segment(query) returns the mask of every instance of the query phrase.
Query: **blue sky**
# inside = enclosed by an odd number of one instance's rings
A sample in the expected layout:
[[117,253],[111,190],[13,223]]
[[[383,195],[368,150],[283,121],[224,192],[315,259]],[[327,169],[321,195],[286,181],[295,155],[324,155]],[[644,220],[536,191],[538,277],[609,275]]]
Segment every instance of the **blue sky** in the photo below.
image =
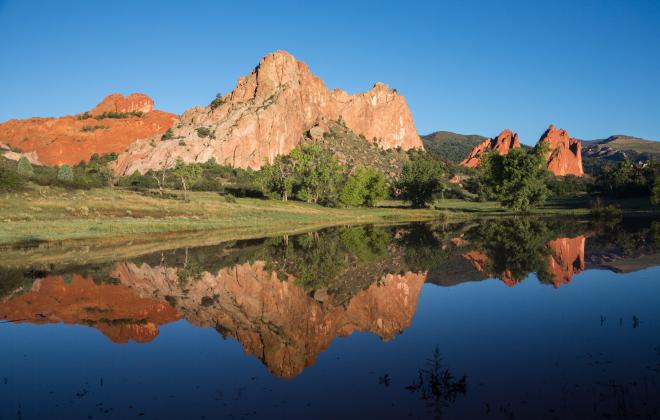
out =
[[406,96],[419,132],[424,135],[437,129],[494,136],[506,127],[518,132],[525,143],[534,143],[550,122],[567,129],[573,137],[591,139],[621,133],[660,140],[660,1],[496,1],[372,2],[252,1],[248,2],[192,1],[54,1],[0,0],[0,119],[71,114],[92,108],[108,92],[143,92],[155,98],[157,108],[179,113],[191,106],[208,103],[218,92],[226,93],[269,52],[283,48],[305,62],[330,88],[339,87],[352,93],[367,90],[376,81],[385,82]]

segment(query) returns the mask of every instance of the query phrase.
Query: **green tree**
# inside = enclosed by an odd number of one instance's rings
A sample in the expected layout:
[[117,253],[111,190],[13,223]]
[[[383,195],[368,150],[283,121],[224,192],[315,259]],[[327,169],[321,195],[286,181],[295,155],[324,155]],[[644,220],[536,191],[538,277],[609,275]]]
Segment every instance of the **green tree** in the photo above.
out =
[[27,157],[23,156],[18,160],[17,170],[18,174],[25,177],[29,177],[35,174],[32,166]]
[[295,189],[296,196],[300,199],[312,203],[319,203],[325,205],[332,205],[336,203],[338,199],[338,194],[342,180],[341,167],[330,151],[325,150],[316,145],[303,145],[293,150],[290,155],[293,165],[293,171],[296,182]]
[[505,156],[494,153],[485,156],[478,175],[479,179],[478,183],[483,186],[490,196],[494,197],[501,202],[503,206],[510,208],[516,211],[524,211],[543,204],[550,193],[546,185],[549,174],[545,162],[545,155],[548,147],[544,143],[531,150],[513,149]]
[[388,191],[385,175],[381,172],[374,168],[369,167],[365,168],[360,166],[356,168],[355,174],[348,177],[347,181],[342,188],[339,198],[340,202],[347,206],[360,206],[365,205],[369,207],[374,207],[378,201],[387,197]]
[[261,173],[261,182],[264,193],[268,195],[275,195],[285,201],[287,201],[293,190],[294,181],[293,166],[290,156],[279,155],[272,164],[263,167]]
[[67,182],[73,182],[74,178],[74,174],[72,169],[68,164],[67,166],[66,164],[59,167],[57,173],[57,179],[58,181]]
[[488,258],[485,270],[487,274],[508,282],[517,283],[527,277],[530,273],[535,272],[541,282],[547,283],[551,281],[548,269],[548,258],[552,253],[547,244],[552,238],[552,233],[547,224],[539,220],[523,218],[517,218],[483,223],[469,231],[466,235]]
[[401,178],[399,183],[402,198],[411,202],[414,207],[424,207],[431,200],[433,195],[439,188],[442,184],[441,180],[442,170],[436,161],[425,159],[409,161],[403,166]]
[[189,187],[197,181],[200,177],[202,173],[202,170],[200,166],[196,164],[185,164],[182,158],[178,157],[176,163],[176,164],[172,172],[179,180],[184,192],[184,199],[188,202],[188,191]]
[[651,192],[651,198],[650,196],[651,202],[652,204],[656,205],[660,204],[660,177],[656,174],[654,177],[654,181]]

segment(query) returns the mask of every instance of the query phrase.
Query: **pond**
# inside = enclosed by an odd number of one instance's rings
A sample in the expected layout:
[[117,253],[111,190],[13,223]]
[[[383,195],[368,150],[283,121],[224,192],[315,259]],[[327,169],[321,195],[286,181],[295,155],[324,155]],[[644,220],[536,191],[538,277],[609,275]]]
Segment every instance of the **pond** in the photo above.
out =
[[294,235],[167,250],[102,262],[73,261],[9,266],[0,262],[0,418],[102,418],[198,419],[225,418],[660,418],[660,404],[660,222],[641,218],[601,223],[565,218],[561,220],[519,218],[472,221],[450,224],[414,224],[390,226],[347,226]]

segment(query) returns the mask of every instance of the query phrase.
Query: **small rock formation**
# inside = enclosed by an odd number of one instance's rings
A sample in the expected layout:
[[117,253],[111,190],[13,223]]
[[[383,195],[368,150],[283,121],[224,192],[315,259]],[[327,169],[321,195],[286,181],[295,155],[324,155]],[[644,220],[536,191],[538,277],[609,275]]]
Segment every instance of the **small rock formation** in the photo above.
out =
[[111,94],[87,114],[97,116],[107,112],[143,112],[141,116],[133,115],[123,118],[108,118],[96,119],[91,117],[82,119],[85,114],[55,118],[45,118],[13,119],[0,124],[0,141],[19,149],[40,163],[49,165],[76,164],[82,160],[88,160],[94,153],[103,154],[114,152],[119,153],[135,140],[162,134],[177,121],[176,115],[153,109],[153,100],[144,94],[132,94],[127,97],[119,94]]
[[585,247],[586,237],[582,235],[572,238],[560,238],[548,242],[548,246],[553,253],[549,258],[548,269],[552,278],[552,283],[555,288],[559,288],[561,285],[568,284],[572,279],[573,275],[582,272],[585,268]]
[[140,93],[134,93],[125,98],[123,94],[114,93],[106,97],[95,107],[89,113],[93,115],[98,115],[109,112],[121,113],[136,112],[148,113],[152,111],[154,107],[154,101],[149,97]]
[[26,157],[29,162],[34,165],[41,165],[36,152],[32,152],[24,153],[15,151],[8,145],[0,143],[0,155],[7,159],[17,161],[21,159],[22,157]]
[[165,302],[148,297],[139,297],[126,286],[110,284],[96,284],[92,278],[80,276],[74,274],[68,282],[61,276],[49,276],[35,280],[30,291],[0,302],[0,319],[39,324],[53,323],[84,324],[96,328],[115,343],[127,343],[130,339],[140,343],[150,342],[158,335],[159,326],[178,320],[180,317],[177,311]]
[[573,175],[576,176],[583,176],[584,174],[582,163],[581,144],[579,140],[569,137],[568,133],[563,129],[556,129],[552,123],[539,140],[539,143],[546,142],[549,146],[549,151],[546,157],[548,168],[554,175],[559,176]]
[[472,168],[476,168],[479,164],[482,156],[490,152],[496,152],[502,155],[508,154],[509,150],[516,148],[520,148],[520,145],[517,133],[513,133],[510,129],[504,129],[497,137],[486,140],[476,146],[471,150],[466,158],[461,163],[461,165]]
[[178,157],[189,163],[203,163],[214,157],[218,163],[237,167],[258,169],[265,163],[273,161],[276,156],[288,153],[300,143],[303,134],[318,125],[340,120],[356,133],[384,148],[424,148],[415,128],[411,113],[404,98],[384,84],[376,83],[372,89],[364,93],[352,95],[338,89],[330,91],[320,79],[312,74],[306,65],[284,51],[277,51],[266,56],[248,76],[240,78],[234,90],[225,96],[216,98],[210,105],[193,107],[182,114],[180,124],[172,128],[172,141],[160,141],[160,136],[138,141],[121,154],[114,169],[115,173],[122,175],[173,166]]

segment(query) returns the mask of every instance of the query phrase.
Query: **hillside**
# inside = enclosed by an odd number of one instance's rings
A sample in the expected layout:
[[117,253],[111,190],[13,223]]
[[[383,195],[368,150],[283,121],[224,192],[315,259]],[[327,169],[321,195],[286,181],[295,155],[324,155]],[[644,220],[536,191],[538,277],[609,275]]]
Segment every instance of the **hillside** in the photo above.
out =
[[600,139],[588,141],[582,140],[582,156],[586,172],[593,174],[601,167],[609,165],[613,165],[622,160],[627,159],[634,161],[660,160],[660,141],[649,140],[626,135],[614,135],[604,139]]
[[444,159],[456,164],[462,161],[475,146],[488,138],[480,135],[466,135],[445,131],[438,131],[430,134],[421,136],[422,142],[426,151],[442,159]]
[[176,115],[154,109],[154,100],[143,94],[135,93],[125,97],[120,94],[112,94],[103,99],[97,106],[90,110],[76,115],[44,118],[13,119],[0,124],[0,142],[9,145],[16,152],[22,152],[29,155],[32,161],[48,165],[76,164],[83,160],[88,160],[94,154],[119,153],[135,140],[162,134],[178,120]]

